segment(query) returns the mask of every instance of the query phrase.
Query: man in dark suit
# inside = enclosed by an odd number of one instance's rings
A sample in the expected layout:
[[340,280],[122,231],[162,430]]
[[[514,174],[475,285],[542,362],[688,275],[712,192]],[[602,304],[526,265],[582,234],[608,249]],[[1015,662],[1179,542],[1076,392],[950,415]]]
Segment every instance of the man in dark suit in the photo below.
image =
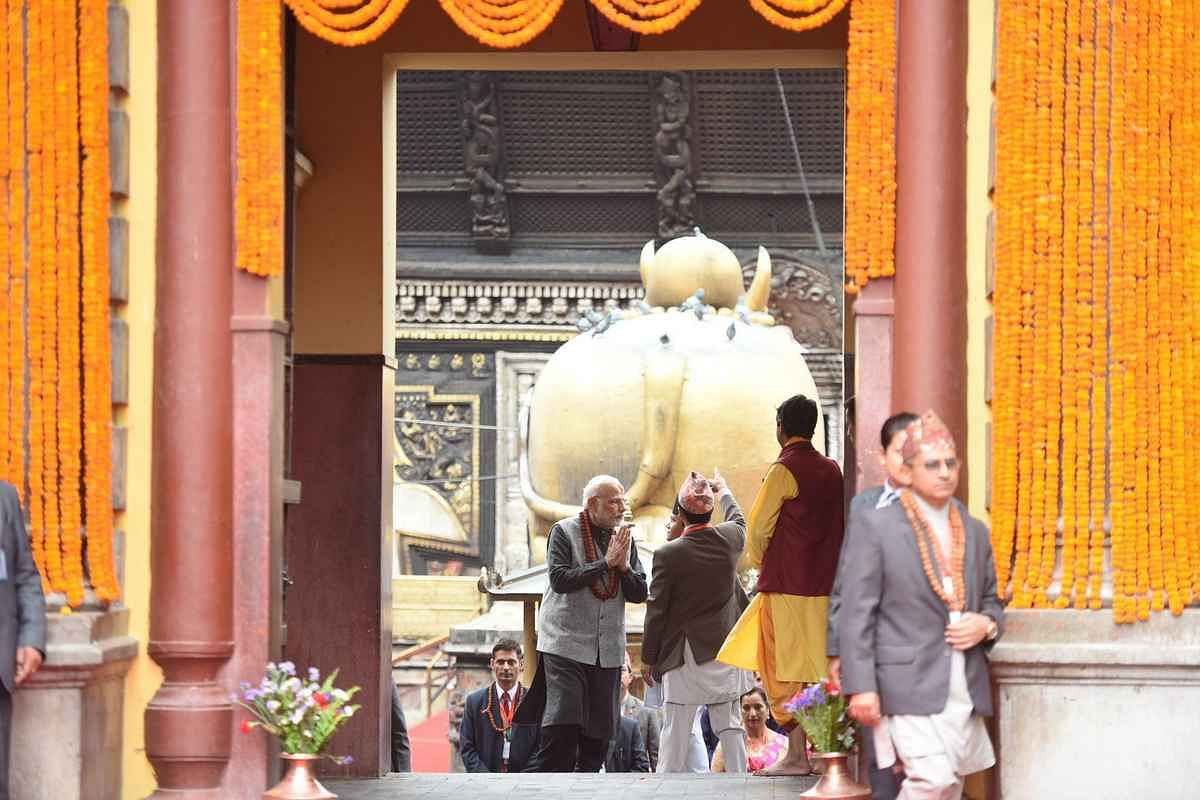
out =
[[40,576],[33,558],[16,489],[10,484],[0,480],[0,800],[8,799],[8,775],[13,692],[39,669],[44,658],[46,634],[46,611]]
[[520,772],[525,768],[537,745],[538,730],[536,725],[514,724],[513,719],[526,693],[518,679],[522,669],[522,652],[519,644],[509,639],[502,639],[493,646],[490,666],[496,681],[468,695],[459,731],[459,748],[465,769],[469,772]]
[[[905,471],[902,449],[907,427],[918,419],[917,415],[904,410],[891,416],[884,422],[880,434],[882,449],[878,458],[886,476],[884,484],[866,489],[855,496],[850,502],[850,515],[889,506],[899,498],[899,492],[908,485],[912,477]],[[827,648],[829,675],[835,685],[840,685],[840,665],[837,620],[841,602],[841,584],[846,544],[844,540],[836,578],[829,605],[827,633]],[[899,790],[899,780],[892,769],[878,769],[876,762],[872,737],[867,735],[863,740],[863,754],[866,760],[872,791],[872,800],[895,800]]]
[[845,558],[838,635],[841,646],[843,692],[850,696],[849,714],[871,729],[880,768],[900,762],[906,775],[898,796],[904,800],[955,800],[961,796],[964,775],[992,766],[995,758],[981,717],[993,714],[986,653],[998,637],[1004,613],[998,599],[994,558],[987,528],[951,500],[958,483],[959,464],[952,435],[932,411],[908,427],[902,450],[912,489],[902,491],[898,503],[852,515]]
[[[718,471],[711,482],[693,471],[679,492],[669,538],[655,553],[643,638],[643,676],[649,685],[662,680],[665,709],[657,771],[661,773],[689,771],[689,756],[696,713],[701,705],[707,706],[712,725],[728,755],[728,764],[746,769],[745,742],[739,698],[750,687],[752,678],[747,671],[716,661],[716,655],[747,604],[736,571],[746,538],[745,518]],[[725,521],[714,526],[710,519],[718,496]]]
[[610,743],[605,765],[605,772],[611,773],[622,772],[636,772],[645,773],[650,771],[650,764],[637,719],[623,715],[619,720],[617,734]]

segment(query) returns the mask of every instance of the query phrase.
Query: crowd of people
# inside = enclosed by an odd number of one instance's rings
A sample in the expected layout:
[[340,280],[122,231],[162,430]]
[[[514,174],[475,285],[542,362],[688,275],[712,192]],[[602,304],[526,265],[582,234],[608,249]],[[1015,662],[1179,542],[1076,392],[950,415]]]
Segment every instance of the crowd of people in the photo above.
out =
[[[875,799],[952,800],[961,797],[964,776],[992,765],[994,757],[982,719],[992,713],[986,654],[1000,634],[1003,621],[988,530],[955,499],[960,466],[953,437],[934,412],[889,417],[880,435],[886,483],[857,494],[845,515],[841,469],[811,444],[819,415],[815,401],[798,394],[778,407],[775,423],[780,449],[746,518],[718,469],[710,479],[693,471],[679,489],[664,544],[655,551],[650,579],[639,561],[620,481],[599,475],[585,486],[582,512],[553,525],[546,550],[549,578],[538,620],[537,671],[529,688],[518,682],[526,654],[510,639],[495,644],[490,664],[496,681],[469,696],[460,729],[460,750],[467,770],[496,772],[629,771],[810,775],[814,769],[803,727],[787,705],[798,692],[820,680],[848,698],[848,715],[861,725],[861,753]],[[626,602],[647,604],[641,655],[646,702],[629,693],[634,674],[626,645]],[[743,561],[759,571],[752,598],[744,589],[737,570]]]

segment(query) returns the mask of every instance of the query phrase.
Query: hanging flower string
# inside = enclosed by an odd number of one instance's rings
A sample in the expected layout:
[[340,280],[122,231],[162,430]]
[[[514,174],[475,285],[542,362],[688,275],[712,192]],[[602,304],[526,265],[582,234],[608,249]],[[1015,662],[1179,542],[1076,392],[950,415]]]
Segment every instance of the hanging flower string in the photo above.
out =
[[1107,558],[1111,558],[1113,616],[1118,623],[1145,620],[1160,610],[1179,614],[1200,595],[1200,515],[1194,475],[1200,456],[1183,442],[1200,419],[1189,399],[1200,387],[1196,364],[1200,291],[1200,195],[1194,166],[1200,145],[1200,129],[1195,120],[1197,85],[1195,59],[1187,58],[1187,34],[1200,20],[1198,3],[1161,4],[1147,0],[1119,4],[1001,0],[997,34],[994,343],[993,439],[1001,443],[993,465],[992,523],[1000,588],[1016,607],[1099,608]]
[[871,279],[894,276],[895,208],[895,117],[896,17],[895,4],[890,0],[854,0],[850,12],[847,81],[845,235],[844,257],[847,293],[856,295]]
[[4,183],[0,203],[0,362],[0,478],[14,484],[27,510],[33,552],[47,592],[60,593],[74,608],[84,604],[89,580],[98,600],[111,601],[120,595],[113,558],[108,223],[110,206],[108,121],[107,2],[103,0],[35,4],[8,0],[0,3],[0,23],[6,32],[0,50],[0,95],[5,117],[0,133],[0,179]]

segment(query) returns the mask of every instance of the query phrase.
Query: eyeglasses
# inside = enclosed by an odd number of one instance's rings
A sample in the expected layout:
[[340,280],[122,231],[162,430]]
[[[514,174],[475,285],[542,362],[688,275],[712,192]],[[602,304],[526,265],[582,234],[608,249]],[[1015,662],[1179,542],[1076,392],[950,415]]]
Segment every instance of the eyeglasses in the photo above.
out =
[[923,460],[922,464],[927,471],[939,471],[943,465],[948,471],[952,471],[958,468],[960,464],[957,458],[952,458]]

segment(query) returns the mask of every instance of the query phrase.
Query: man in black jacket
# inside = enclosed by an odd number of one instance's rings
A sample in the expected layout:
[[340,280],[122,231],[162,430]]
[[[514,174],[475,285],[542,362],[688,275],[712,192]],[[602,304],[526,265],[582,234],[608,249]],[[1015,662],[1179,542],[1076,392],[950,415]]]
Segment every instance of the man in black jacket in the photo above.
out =
[[525,695],[525,690],[518,679],[522,669],[522,652],[519,644],[509,639],[502,639],[493,646],[490,666],[496,681],[468,695],[460,727],[459,746],[464,768],[469,772],[519,772],[525,768],[538,743],[538,729],[536,725],[513,723],[513,718]]
[[617,734],[610,743],[605,765],[605,773],[625,772],[635,772],[646,773],[650,771],[650,761],[642,737],[638,719],[622,716],[619,721]]

